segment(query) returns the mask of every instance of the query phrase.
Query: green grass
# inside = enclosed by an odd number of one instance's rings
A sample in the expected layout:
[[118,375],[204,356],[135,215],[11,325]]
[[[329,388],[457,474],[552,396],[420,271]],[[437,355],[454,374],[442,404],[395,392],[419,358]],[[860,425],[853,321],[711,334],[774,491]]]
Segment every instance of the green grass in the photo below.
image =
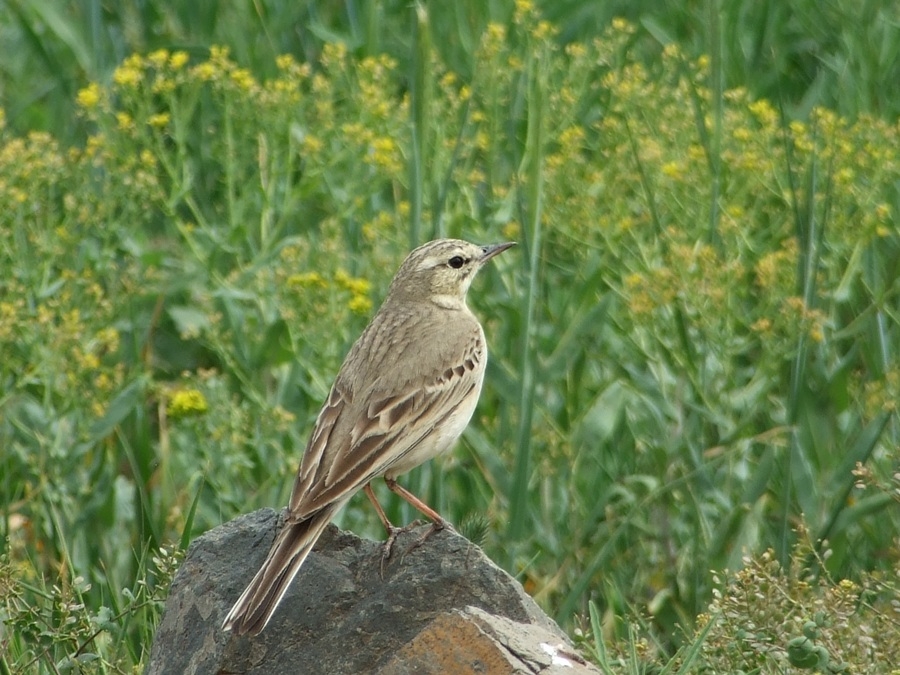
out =
[[[547,21],[525,3],[347,4],[347,15],[297,3],[190,12],[143,5],[125,21],[85,2],[81,21],[60,22],[66,10],[39,3],[11,3],[3,39],[12,45],[0,157],[0,440],[2,669],[14,672],[57,672],[77,658],[86,672],[122,672],[143,666],[177,556],[192,538],[242,512],[285,503],[306,436],[343,356],[411,245],[435,236],[459,236],[483,243],[515,238],[521,245],[479,278],[470,296],[492,346],[487,382],[476,416],[455,454],[414,471],[404,482],[482,544],[609,672],[822,669],[846,663],[861,672],[887,672],[900,631],[885,607],[897,597],[898,535],[896,460],[900,374],[893,345],[900,344],[897,101],[882,78],[896,66],[897,22],[844,22],[844,2],[828,5],[824,25],[812,23],[806,2],[768,8],[708,1],[697,6],[666,4],[611,24],[595,3],[548,3]],[[382,534],[365,500],[353,500],[338,523],[373,538]],[[397,523],[416,517],[407,506],[385,498]],[[851,645],[854,630],[875,640],[867,654]],[[768,598],[765,613],[743,599],[756,592]],[[814,77],[804,56],[811,51],[820,59]],[[867,3],[866,13],[888,16],[891,10]]]

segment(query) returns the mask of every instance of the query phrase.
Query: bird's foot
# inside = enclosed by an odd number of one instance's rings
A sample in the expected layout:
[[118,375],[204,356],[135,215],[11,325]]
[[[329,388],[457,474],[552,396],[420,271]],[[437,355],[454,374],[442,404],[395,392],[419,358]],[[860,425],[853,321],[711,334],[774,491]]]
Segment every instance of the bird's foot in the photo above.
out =
[[[388,538],[383,545],[381,564],[382,578],[384,574],[385,565],[392,555],[394,545],[399,536],[410,530],[420,527],[423,523],[418,519],[405,526],[401,527],[391,527]],[[427,539],[435,533],[445,529],[454,531],[452,524],[442,519],[438,521],[433,521],[427,531],[413,541],[403,552],[400,558],[401,560],[412,551],[424,544]]]
[[381,575],[384,576],[385,563],[389,560],[393,553],[393,548],[396,541],[402,534],[421,525],[422,521],[416,520],[411,523],[402,527],[396,527],[392,525],[388,528],[388,538],[384,543],[382,548],[381,565]]
[[451,524],[445,520],[442,519],[437,521],[433,521],[430,528],[423,534],[410,544],[404,553],[404,556],[424,544],[426,540],[434,534],[442,530],[446,529],[454,533],[455,531]]

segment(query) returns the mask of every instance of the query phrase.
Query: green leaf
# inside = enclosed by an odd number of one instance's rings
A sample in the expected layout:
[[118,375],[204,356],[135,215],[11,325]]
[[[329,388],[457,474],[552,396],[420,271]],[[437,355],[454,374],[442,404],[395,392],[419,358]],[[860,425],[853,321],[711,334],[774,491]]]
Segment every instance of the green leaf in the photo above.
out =
[[115,397],[103,416],[90,427],[90,436],[93,441],[99,441],[105,438],[137,408],[145,404],[145,390],[147,383],[147,378],[140,377],[129,384]]
[[272,367],[293,361],[295,358],[289,326],[283,319],[278,319],[267,327],[263,340],[259,345],[253,362],[257,368]]
[[210,320],[206,313],[194,307],[188,306],[171,306],[167,311],[175,326],[178,332],[183,335],[196,335],[200,334],[211,326]]

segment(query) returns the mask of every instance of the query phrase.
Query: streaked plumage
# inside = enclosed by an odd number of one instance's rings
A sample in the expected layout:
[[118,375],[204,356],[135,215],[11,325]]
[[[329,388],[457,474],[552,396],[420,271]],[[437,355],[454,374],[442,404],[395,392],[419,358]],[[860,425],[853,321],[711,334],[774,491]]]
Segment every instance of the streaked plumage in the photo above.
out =
[[513,244],[509,243],[482,247],[460,240],[435,240],[411,251],[392,281],[387,298],[346,357],[317,420],[301,462],[288,507],[287,518],[261,568],[226,617],[223,628],[239,634],[261,632],[326,525],[353,494],[365,488],[392,536],[395,530],[386,519],[367,484],[376,477],[384,475],[389,487],[433,519],[436,527],[443,527],[441,516],[394,483],[395,478],[451,447],[469,422],[480,394],[488,354],[482,328],[464,301],[473,277],[484,263]]

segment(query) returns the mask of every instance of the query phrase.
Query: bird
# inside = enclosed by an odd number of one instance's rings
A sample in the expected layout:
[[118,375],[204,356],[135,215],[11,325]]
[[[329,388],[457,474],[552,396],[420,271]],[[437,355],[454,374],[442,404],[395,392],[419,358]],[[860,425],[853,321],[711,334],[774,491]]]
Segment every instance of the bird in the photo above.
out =
[[298,469],[282,527],[277,534],[263,564],[225,617],[222,628],[237,635],[257,635],[265,628],[325,527],[352,496],[362,489],[369,498],[387,532],[386,555],[401,528],[393,526],[377,500],[371,482],[382,476],[388,488],[432,520],[432,527],[425,536],[448,525],[444,517],[398,483],[396,478],[451,448],[470,421],[481,392],[487,360],[486,338],[478,320],[468,307],[465,298],[475,275],[488,261],[514,245],[515,241],[483,246],[456,239],[436,239],[411,251],[396,272],[381,306],[347,354],[314,425]]

